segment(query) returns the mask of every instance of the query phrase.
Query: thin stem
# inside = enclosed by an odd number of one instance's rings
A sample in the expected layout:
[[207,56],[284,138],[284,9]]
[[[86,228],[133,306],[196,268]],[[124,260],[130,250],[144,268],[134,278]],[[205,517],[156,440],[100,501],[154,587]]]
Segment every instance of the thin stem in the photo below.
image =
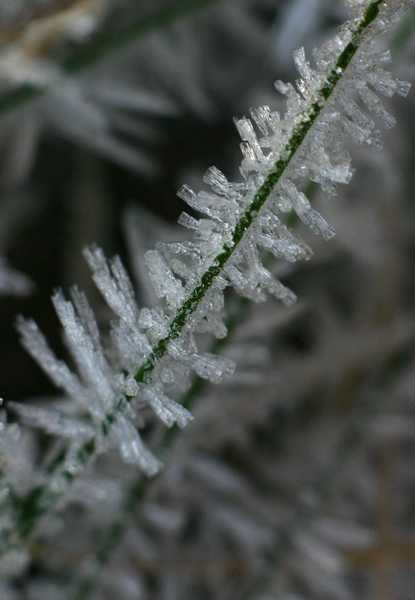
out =
[[316,94],[316,99],[311,105],[309,110],[295,128],[290,139],[281,154],[285,158],[280,158],[266,177],[263,183],[255,194],[250,205],[239,220],[234,230],[232,243],[223,247],[223,251],[218,255],[211,266],[200,278],[200,282],[182,305],[171,322],[169,334],[158,342],[136,374],[135,379],[139,382],[151,382],[151,373],[159,361],[166,354],[169,342],[179,337],[190,316],[195,312],[213,284],[215,279],[221,272],[239,245],[262,207],[281,178],[285,173],[297,151],[303,143],[308,133],[327,102],[359,47],[361,42],[363,33],[379,14],[379,6],[382,0],[378,0],[371,4],[354,32],[354,41],[350,42],[343,51],[320,89]]
[[[216,277],[220,274],[250,228],[258,213],[289,166],[313,125],[330,98],[362,42],[363,34],[379,14],[379,6],[382,0],[371,3],[361,19],[352,31],[353,38],[340,55],[334,67],[327,76],[321,88],[315,93],[315,99],[301,121],[295,126],[291,138],[287,143],[282,153],[283,157],[277,161],[254,196],[250,205],[242,215],[235,227],[231,243],[223,248],[212,264],[201,277],[199,283],[184,302],[170,323],[169,334],[155,345],[149,355],[136,374],[135,379],[139,382],[151,382],[151,374],[157,364],[166,353],[170,342],[179,337],[190,316],[195,312],[213,285]],[[39,517],[48,512],[62,493],[53,491],[46,486],[37,486],[25,499],[16,499],[18,514],[18,529],[22,540],[27,540],[34,529]],[[75,458],[79,466],[84,467],[95,453],[98,442],[98,434],[80,447]],[[120,410],[129,398],[125,397],[118,400],[112,410],[108,412],[102,422],[100,435],[107,435]],[[60,466],[64,463],[66,456],[65,451],[56,462],[56,471],[61,479],[69,484],[76,476],[67,467],[59,471]]]
[[[108,529],[103,546],[96,556],[96,566],[93,574],[82,579],[73,595],[71,595],[71,600],[86,600],[91,594],[96,586],[100,570],[107,563],[115,549],[122,539],[128,525],[128,520],[139,502],[143,499],[148,488],[153,480],[145,477],[141,473],[129,488],[125,495],[125,500],[121,508],[120,513]],[[236,328],[244,319],[251,302],[246,298],[238,296],[236,300],[236,304],[233,311],[226,319],[226,327],[228,334],[226,338],[214,339],[209,348],[208,353],[217,354],[228,344]],[[189,411],[208,383],[205,379],[195,376],[190,387],[180,400],[180,404]],[[171,447],[172,442],[182,430],[176,425],[168,429],[165,429],[162,438],[157,447],[152,450],[158,458],[162,458],[167,448]],[[311,200],[317,189],[317,185],[310,181],[306,188],[307,197]],[[290,220],[292,226],[297,220],[295,213],[287,216],[284,220],[285,224]],[[271,254],[266,258],[275,259]]]

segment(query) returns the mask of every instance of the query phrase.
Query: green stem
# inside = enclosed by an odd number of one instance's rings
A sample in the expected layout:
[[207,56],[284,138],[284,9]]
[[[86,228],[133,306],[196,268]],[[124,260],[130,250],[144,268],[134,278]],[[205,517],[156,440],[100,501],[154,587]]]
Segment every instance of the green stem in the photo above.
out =
[[[151,382],[151,374],[157,364],[166,353],[170,342],[179,337],[190,316],[194,313],[211,288],[215,280],[235,251],[260,210],[283,175],[317,119],[361,44],[364,32],[377,17],[382,0],[378,0],[370,5],[353,32],[353,41],[348,44],[339,57],[334,68],[330,72],[320,90],[316,92],[316,100],[311,104],[310,109],[303,119],[294,129],[291,138],[285,147],[282,156],[275,164],[254,196],[251,203],[239,220],[235,228],[231,244],[223,249],[214,262],[201,277],[199,283],[171,321],[169,334],[157,343],[134,377],[139,382]],[[60,492],[53,492],[45,485],[33,489],[27,498],[18,503],[19,525],[18,529],[22,540],[27,540],[34,529],[38,518],[48,512],[60,496]],[[76,459],[81,467],[85,466],[95,453],[96,441],[93,437],[79,449]],[[125,400],[119,400],[112,410],[105,417],[101,424],[101,433],[106,435],[115,419]],[[65,469],[58,474],[65,481],[69,482],[76,476],[69,469]],[[61,460],[56,463],[56,472],[65,459],[63,454]]]
[[379,6],[382,0],[378,0],[369,6],[364,16],[358,25],[354,33],[354,40],[348,44],[339,57],[334,68],[330,71],[323,85],[316,94],[316,100],[311,104],[310,109],[299,124],[295,127],[291,137],[281,154],[285,158],[280,158],[275,164],[256,193],[250,205],[241,217],[235,227],[231,244],[223,247],[223,251],[217,256],[213,263],[201,277],[200,282],[182,305],[171,322],[169,334],[158,342],[136,374],[135,379],[139,382],[151,382],[151,373],[159,361],[166,354],[169,342],[179,337],[190,316],[194,313],[212,286],[215,279],[221,272],[235,251],[255,219],[258,212],[266,202],[275,187],[290,165],[293,158],[320,114],[358,49],[361,42],[363,33],[379,14]]
[[[75,593],[71,596],[71,600],[86,600],[95,589],[100,568],[106,564],[125,532],[130,517],[138,503],[143,499],[148,487],[153,480],[145,477],[140,473],[125,495],[125,501],[117,518],[108,529],[103,546],[96,556],[97,565],[94,574],[84,578],[78,585]],[[214,339],[209,348],[209,353],[218,354],[230,340],[236,328],[244,319],[251,302],[246,298],[238,296],[235,300],[236,304],[233,311],[226,319],[226,326],[228,334],[226,338]],[[207,384],[206,380],[196,376],[193,380],[192,385],[179,401],[181,405],[190,410],[195,402]],[[181,430],[177,425],[164,430],[164,434],[156,450],[152,450],[161,459]],[[313,197],[317,189],[317,185],[309,181],[305,191],[308,198]],[[286,225],[288,220],[292,221],[291,226],[297,221],[295,213],[287,216],[284,220]],[[269,254],[268,259],[274,257]]]

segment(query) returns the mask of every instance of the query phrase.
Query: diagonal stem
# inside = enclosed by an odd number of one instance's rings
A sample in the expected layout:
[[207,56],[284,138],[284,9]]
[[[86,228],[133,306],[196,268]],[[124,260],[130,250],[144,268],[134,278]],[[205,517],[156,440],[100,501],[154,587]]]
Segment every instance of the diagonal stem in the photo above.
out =
[[215,279],[221,272],[243,239],[245,234],[255,220],[258,212],[266,202],[275,187],[283,176],[327,102],[333,93],[337,85],[358,49],[362,40],[362,35],[378,15],[381,0],[378,0],[370,5],[354,32],[354,40],[348,44],[339,57],[334,68],[330,72],[322,86],[317,92],[315,101],[311,104],[310,109],[294,129],[291,137],[281,154],[284,158],[279,158],[254,196],[251,203],[239,220],[235,227],[231,244],[223,249],[206,272],[201,276],[200,281],[178,311],[176,315],[171,322],[169,334],[153,347],[152,351],[135,375],[135,379],[139,382],[151,382],[151,373],[162,357],[166,354],[169,342],[179,337],[190,316],[194,313],[211,288]]
[[[151,374],[157,364],[166,353],[170,342],[180,336],[189,318],[197,309],[212,287],[214,282],[243,240],[246,233],[254,222],[258,212],[265,203],[277,184],[286,172],[315,122],[330,98],[364,39],[364,33],[378,16],[382,0],[378,0],[370,4],[361,19],[352,30],[352,40],[341,53],[335,65],[328,74],[303,118],[294,128],[291,136],[279,158],[253,197],[252,201],[235,226],[231,243],[223,248],[212,264],[201,277],[199,283],[184,302],[171,321],[168,335],[157,343],[137,372],[134,378],[139,382],[151,382]],[[22,541],[27,540],[35,528],[38,518],[47,513],[61,496],[61,492],[52,491],[46,484],[33,489],[26,498],[16,500],[18,519],[18,529]],[[118,399],[112,410],[106,414],[101,424],[101,431],[81,446],[75,457],[80,467],[84,467],[95,454],[98,442],[98,435],[106,435],[124,403],[129,400],[129,396]],[[66,467],[62,468],[68,451],[64,450],[55,462],[53,471],[69,484],[75,477],[74,473]]]

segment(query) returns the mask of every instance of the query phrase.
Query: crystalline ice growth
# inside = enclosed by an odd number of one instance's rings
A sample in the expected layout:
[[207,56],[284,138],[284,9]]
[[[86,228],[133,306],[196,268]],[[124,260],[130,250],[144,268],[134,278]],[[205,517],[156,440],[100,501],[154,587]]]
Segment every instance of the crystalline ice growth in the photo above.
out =
[[235,119],[235,124],[240,136],[243,141],[240,147],[244,158],[241,164],[241,168],[248,171],[252,170],[259,171],[265,171],[269,168],[271,164],[266,156],[264,156],[262,149],[259,143],[251,122],[249,119],[243,118],[241,119]]
[[287,306],[292,306],[296,301],[296,295],[279,281],[262,265],[259,253],[255,245],[252,241],[248,241],[244,248],[244,254],[248,266],[247,273],[253,281],[267,289],[269,293],[279,299]]
[[[213,219],[222,220],[222,214],[219,206],[215,206],[214,197],[207,195],[206,193],[200,192],[196,195],[188,185],[183,185],[177,192],[178,196],[194,209],[207,215]],[[222,203],[222,210],[224,207],[224,203]]]
[[175,274],[179,276],[186,283],[186,287],[192,288],[197,282],[197,273],[188,266],[182,261],[175,259],[170,259],[170,266]]
[[62,416],[58,411],[27,404],[18,403],[9,401],[8,405],[10,409],[17,413],[24,423],[29,426],[41,429],[47,433],[52,435],[71,438],[82,439],[88,439],[93,437],[95,430],[90,426],[81,422]]
[[357,125],[353,122],[339,114],[339,122],[341,126],[342,130],[355,144],[359,146],[368,140],[370,133]]
[[[129,279],[119,259],[107,260],[102,251],[94,247],[85,252],[96,283],[116,317],[108,344],[101,341],[96,321],[84,295],[76,289],[72,291],[73,307],[60,292],[55,295],[56,307],[65,328],[68,341],[78,367],[79,378],[53,356],[43,338],[28,321],[20,327],[27,346],[71,397],[88,409],[102,426],[97,435],[90,423],[79,423],[56,412],[28,406],[19,411],[23,419],[54,435],[82,439],[95,436],[96,448],[102,449],[106,432],[119,448],[124,460],[152,475],[162,466],[144,444],[135,425],[151,409],[167,427],[184,427],[192,418],[189,412],[174,400],[179,387],[186,385],[192,368],[200,377],[216,382],[232,373],[235,364],[229,359],[197,351],[193,336],[196,332],[209,331],[221,339],[227,334],[222,320],[223,290],[232,283],[239,293],[259,302],[271,293],[289,307],[297,298],[262,264],[259,246],[290,262],[311,257],[311,250],[281,222],[281,212],[294,211],[313,231],[328,240],[334,232],[301,191],[305,177],[317,181],[329,195],[335,191],[335,182],[347,183],[352,175],[347,151],[335,141],[345,133],[358,143],[376,143],[373,121],[355,103],[336,91],[330,98],[331,107],[323,108],[324,93],[316,94],[325,74],[352,37],[345,28],[337,37],[316,54],[319,71],[315,72],[307,62],[302,47],[293,54],[301,79],[297,84],[298,92],[289,84],[278,83],[277,88],[287,96],[287,113],[282,121],[267,105],[250,111],[253,119],[264,139],[258,140],[251,122],[243,117],[236,122],[241,139],[243,184],[230,183],[218,169],[210,168],[203,179],[212,189],[195,194],[187,185],[178,194],[205,218],[199,219],[183,214],[179,221],[195,234],[192,242],[162,243],[145,255],[157,296],[166,299],[167,309],[138,309]],[[226,507],[218,512],[218,523],[226,528],[225,537],[239,539],[241,548],[257,546],[258,540],[269,548],[275,537],[274,532],[238,511],[232,515]],[[349,89],[365,82],[389,95],[407,90],[378,67],[387,57],[383,56],[353,73],[348,81]],[[330,556],[331,546],[310,537],[297,544],[306,560],[307,576],[312,579],[316,563],[327,571],[331,585],[336,572],[336,556]],[[76,475],[81,470],[73,445],[65,463],[68,475]],[[65,488],[62,476],[53,481],[55,491]],[[288,477],[298,479],[298,468],[290,464]],[[375,113],[381,109],[369,94],[367,99]],[[311,109],[324,109],[314,122]],[[166,585],[162,595],[176,594]],[[136,381],[144,371],[147,384]],[[182,502],[188,490],[177,490]],[[295,127],[296,137],[289,141],[289,135]],[[302,137],[309,124],[310,129],[304,142]],[[259,335],[257,327],[252,326],[252,335]],[[212,469],[212,481],[219,471]],[[164,428],[157,427],[154,438]],[[216,513],[216,505],[208,509]]]
[[287,180],[282,185],[283,189],[289,196],[293,204],[293,208],[301,220],[316,234],[321,234],[325,240],[328,240],[334,236],[335,232],[318,212],[311,208],[308,200],[302,192],[299,192],[295,185],[291,181]]
[[[396,93],[404,97],[407,95],[411,86],[408,82],[393,78],[391,74],[378,65],[390,62],[390,51],[385,51],[369,55],[365,55],[358,61],[354,70],[354,76],[358,78],[361,82],[359,87],[363,87],[363,83],[367,81],[377,90],[384,95],[391,98]],[[372,110],[377,114],[376,110]]]
[[348,184],[352,176],[352,170],[350,166],[351,160],[350,155],[338,137],[338,133],[332,121],[338,118],[337,112],[330,115],[326,115],[326,118],[321,120],[315,127],[315,134],[313,138],[304,150],[305,155],[305,167],[322,177],[336,183]]
[[198,210],[198,205],[196,199],[196,195],[194,191],[186,184],[185,184],[178,190],[177,194],[181,199],[185,201],[188,205],[197,210]]
[[[258,218],[258,227],[255,235],[255,239],[258,244],[271,252],[278,257],[282,257],[290,262],[294,262],[300,259],[308,260],[312,254],[311,249],[300,239],[295,236],[278,218],[271,210],[265,210],[262,215]],[[281,207],[281,203],[284,203],[284,210],[292,210],[292,204],[288,197],[276,196],[274,210],[278,211],[278,207]]]
[[207,192],[202,191],[197,194],[197,196],[199,211],[204,212],[209,216],[222,222],[228,222],[230,219],[234,221],[235,211],[238,212],[238,206],[233,199],[225,199]]
[[183,211],[179,217],[178,221],[178,225],[179,224],[189,229],[197,231],[198,227],[198,220],[188,214],[184,212]]
[[204,300],[200,310],[201,316],[197,321],[195,330],[200,333],[211,332],[216,338],[221,339],[225,338],[227,334],[227,329],[222,317],[221,312],[224,307],[224,298],[222,290],[215,287],[207,296]]
[[232,198],[237,199],[241,198],[241,194],[245,189],[245,185],[242,183],[230,183],[222,172],[212,165],[205,173],[202,180],[209,185],[210,185],[213,191],[228,198]]
[[21,336],[21,341],[24,347],[50,378],[57,387],[64,389],[69,396],[80,402],[84,401],[84,390],[77,376],[73,374],[64,362],[57,359],[55,355],[50,348],[45,338],[33,320],[26,320],[21,316],[17,322],[17,328]]
[[372,27],[372,29],[376,31],[377,34],[384,32],[399,21],[399,16],[396,11],[400,7],[400,3],[395,4],[395,7],[393,4],[388,6],[385,2],[383,5],[384,9],[376,20]]
[[134,336],[132,336],[130,330],[122,326],[122,320],[121,323],[113,323],[110,333],[112,343],[111,346],[111,359],[119,368],[133,373],[146,355],[138,345],[134,341]]
[[193,368],[198,375],[204,379],[208,379],[214,383],[219,383],[223,377],[232,375],[235,367],[235,363],[227,358],[207,353],[199,355],[192,336],[187,336],[186,339],[180,339],[169,342],[168,353],[176,360]]
[[140,392],[139,397],[144,400],[149,404],[160,419],[170,428],[176,422],[180,428],[184,428],[193,418],[190,412],[179,404],[169,398],[163,394],[157,392],[155,388],[151,386],[147,386]]
[[52,298],[56,311],[65,331],[65,337],[83,380],[94,391],[97,401],[94,406],[90,406],[90,410],[107,410],[110,406],[114,396],[114,390],[110,382],[110,371],[108,367],[104,370],[102,363],[102,355],[94,349],[94,345],[90,336],[86,332],[80,321],[77,317],[72,303],[64,299],[62,292],[58,291]]
[[[203,254],[199,245],[193,242],[189,242],[180,242],[160,243],[156,245],[156,249],[160,252],[169,264],[171,267],[171,256],[179,256],[187,260],[192,264],[192,268],[201,266]],[[184,264],[181,260],[175,262],[181,262]],[[209,239],[210,235],[207,236]],[[200,220],[198,226],[200,225]]]
[[296,68],[302,78],[296,82],[297,87],[305,99],[311,97],[318,88],[322,78],[318,74],[318,73],[311,68],[309,63],[305,58],[305,52],[303,46],[293,51],[293,57]]
[[262,302],[266,300],[266,295],[262,289],[256,285],[258,282],[247,277],[239,268],[231,264],[225,268],[225,272],[236,291],[241,295],[255,302]]
[[385,128],[389,128],[393,127],[396,123],[396,119],[386,111],[378,97],[370,90],[365,86],[360,86],[359,89],[359,94],[363,101],[370,110],[378,117],[382,124]]
[[398,81],[395,79],[393,79],[390,73],[382,69],[378,68],[372,68],[366,75],[367,81],[372,84],[374,88],[384,95],[388,97],[392,97],[398,88]]
[[146,308],[141,309],[138,322],[141,328],[147,330],[148,340],[153,343],[160,339],[165,338],[168,334],[168,319],[161,308],[150,309]]
[[133,424],[121,415],[117,415],[115,422],[111,425],[110,434],[110,441],[119,448],[120,453],[123,459],[126,463],[133,464],[140,467],[147,475],[152,476],[156,474],[163,465],[148,449],[143,442],[139,433]]
[[214,383],[220,383],[224,376],[229,377],[233,372],[235,368],[235,364],[232,360],[219,356],[208,353],[199,356],[195,354],[190,357],[189,363],[199,376],[204,379],[208,379]]
[[123,391],[127,396],[132,397],[136,396],[139,390],[139,387],[137,381],[133,378],[131,374],[129,374],[126,379],[123,386]]
[[109,265],[102,250],[95,246],[84,249],[84,255],[93,273],[93,279],[104,298],[109,306],[120,319],[119,327],[124,330],[122,335],[127,335],[131,337],[131,341],[135,346],[137,355],[144,354],[150,350],[150,346],[146,337],[140,330],[137,324],[139,315],[139,311],[131,282],[125,269],[119,257],[115,257]]
[[94,313],[88,301],[86,294],[78,289],[75,285],[70,291],[72,300],[79,318],[85,330],[91,339],[95,350],[97,359],[101,363],[101,368],[105,370],[107,367],[107,363],[101,342],[99,329],[95,317]]
[[218,339],[224,339],[227,335],[227,328],[222,319],[220,315],[213,313],[207,313],[204,320],[199,321],[196,327],[196,332],[201,333],[210,332]]
[[304,102],[299,95],[295,90],[291,83],[285,83],[280,80],[277,80],[274,85],[275,89],[281,94],[287,97],[286,107],[287,111],[285,117],[285,121],[289,121],[287,120],[292,118],[293,124],[297,117],[301,113],[303,106]]
[[275,126],[274,121],[271,116],[271,112],[269,106],[265,105],[257,108],[251,108],[250,113],[259,130],[266,136],[270,133],[275,133],[276,129]]
[[181,283],[172,273],[163,260],[161,254],[155,250],[146,251],[145,260],[149,270],[149,275],[158,297],[165,297],[167,303],[170,308],[175,309],[179,308],[184,300],[184,291]]
[[330,69],[332,68],[337,61],[338,57],[350,40],[350,32],[343,30],[335,36],[324,43],[319,47],[313,49],[313,57],[317,65],[320,72],[324,74]]

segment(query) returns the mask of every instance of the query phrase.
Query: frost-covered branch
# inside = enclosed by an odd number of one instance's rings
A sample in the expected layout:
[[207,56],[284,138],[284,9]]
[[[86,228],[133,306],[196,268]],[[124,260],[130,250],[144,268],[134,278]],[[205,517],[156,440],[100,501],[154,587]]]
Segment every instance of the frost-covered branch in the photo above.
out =
[[[194,232],[194,240],[160,245],[145,254],[150,276],[158,296],[166,300],[166,309],[139,309],[126,271],[117,257],[108,262],[100,249],[92,247],[84,251],[95,282],[118,320],[112,324],[110,345],[104,345],[86,296],[74,288],[70,303],[59,290],[52,299],[65,332],[65,340],[80,374],[75,374],[55,356],[34,321],[21,319],[18,325],[24,345],[58,387],[64,390],[76,408],[70,416],[46,409],[12,405],[22,419],[66,440],[44,473],[38,476],[30,489],[21,494],[5,481],[8,521],[2,535],[3,547],[13,552],[35,533],[42,515],[47,514],[93,457],[115,444],[126,462],[140,467],[148,475],[155,475],[162,464],[145,446],[136,427],[141,421],[142,408],[147,405],[169,427],[175,424],[183,428],[193,416],[170,396],[177,396],[188,386],[190,369],[203,378],[217,383],[234,371],[232,360],[197,350],[195,333],[210,332],[219,339],[227,335],[222,316],[225,288],[232,287],[243,296],[261,303],[269,292],[290,307],[296,298],[261,262],[262,248],[290,262],[311,258],[311,249],[283,224],[282,214],[294,212],[313,232],[329,240],[335,232],[311,206],[301,187],[306,178],[318,183],[328,197],[335,194],[337,183],[348,183],[351,176],[350,157],[343,140],[380,147],[379,134],[371,117],[349,96],[356,89],[363,104],[388,128],[395,123],[371,88],[388,96],[408,94],[409,84],[396,80],[381,67],[391,59],[388,52],[374,52],[372,41],[395,21],[395,10],[412,2],[351,2],[352,18],[333,39],[314,52],[315,70],[308,63],[301,48],[293,56],[301,78],[295,87],[278,81],[275,88],[287,97],[287,111],[283,118],[266,105],[250,112],[262,137],[258,139],[251,121],[243,117],[235,122],[242,140],[241,183],[232,183],[214,166],[203,177],[212,191],[195,193],[184,185],[178,195],[205,216],[199,220],[183,212],[178,222]],[[0,442],[6,445],[6,432]]]

